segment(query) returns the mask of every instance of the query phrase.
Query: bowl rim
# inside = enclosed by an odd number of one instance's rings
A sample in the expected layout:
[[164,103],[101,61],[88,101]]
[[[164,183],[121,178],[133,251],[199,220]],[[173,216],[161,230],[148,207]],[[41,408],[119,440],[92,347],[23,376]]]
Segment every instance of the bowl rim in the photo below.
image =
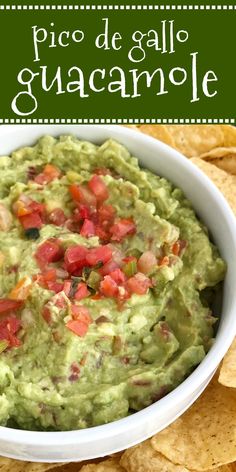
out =
[[[33,446],[48,447],[78,444],[82,445],[88,442],[88,434],[89,432],[91,442],[99,438],[99,440],[132,430],[143,421],[147,422],[151,419],[157,408],[163,411],[173,405],[178,397],[185,398],[200,385],[200,379],[205,379],[210,373],[214,372],[231,344],[236,333],[236,317],[233,317],[233,307],[231,308],[232,326],[231,330],[227,335],[227,342],[222,343],[221,338],[223,333],[216,335],[216,341],[201,363],[197,367],[182,383],[164,397],[151,405],[129,416],[110,423],[89,428],[78,430],[48,432],[17,429],[0,426],[0,440]],[[52,129],[59,128],[58,135],[63,134],[62,129],[66,130],[78,136],[80,130],[86,128],[106,131],[111,134],[117,134],[131,139],[140,140],[144,146],[145,142],[157,147],[159,152],[166,151],[176,159],[177,165],[186,167],[190,173],[194,172],[194,176],[197,181],[202,183],[206,186],[208,191],[214,196],[220,209],[224,214],[228,224],[231,229],[231,234],[235,249],[236,251],[236,221],[235,216],[228,203],[220,191],[210,179],[196,166],[192,162],[179,152],[166,144],[152,137],[133,129],[115,125],[52,125],[48,124],[44,125],[24,125],[4,125],[0,127],[0,135],[5,132],[20,130],[27,128],[29,131],[29,142],[31,128]],[[235,292],[233,305],[236,307],[236,292]],[[43,132],[42,135],[47,133]]]

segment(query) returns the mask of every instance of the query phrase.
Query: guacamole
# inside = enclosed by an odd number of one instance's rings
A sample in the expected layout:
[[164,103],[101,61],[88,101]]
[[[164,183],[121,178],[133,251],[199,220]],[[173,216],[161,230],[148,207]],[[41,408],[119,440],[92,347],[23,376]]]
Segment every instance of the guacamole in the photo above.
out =
[[213,341],[218,313],[212,312],[212,299],[216,297],[226,269],[217,249],[210,240],[207,229],[198,219],[184,193],[165,179],[139,167],[137,160],[120,143],[110,140],[99,146],[66,135],[56,139],[46,135],[33,147],[25,147],[0,158],[0,424],[32,430],[73,430],[103,424],[122,418],[155,402],[180,384],[204,358]]

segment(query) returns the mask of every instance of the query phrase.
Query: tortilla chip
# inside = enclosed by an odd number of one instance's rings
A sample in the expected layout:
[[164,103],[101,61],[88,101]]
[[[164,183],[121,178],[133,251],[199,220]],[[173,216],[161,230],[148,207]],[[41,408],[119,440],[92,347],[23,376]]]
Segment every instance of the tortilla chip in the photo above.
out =
[[125,451],[119,463],[129,472],[189,472],[186,468],[182,466],[176,465],[171,462],[164,456],[154,450],[149,440],[139,445]]
[[82,467],[81,472],[125,472],[125,469],[119,464],[119,460],[114,458],[100,462],[99,464],[92,464],[86,465]]
[[192,158],[191,161],[201,169],[215,184],[223,194],[236,215],[236,176],[229,174],[213,165],[208,162],[206,162],[199,158]]
[[175,147],[175,142],[171,134],[170,134],[166,125],[141,125],[139,128],[140,131],[153,137],[171,146],[171,147]]
[[171,425],[156,435],[151,440],[152,446],[159,452],[164,455],[171,461],[196,471],[204,471],[218,467],[222,465],[236,461],[236,390],[227,388],[219,384],[217,374],[205,391],[189,410],[181,417]]
[[223,147],[229,147],[236,146],[236,128],[228,125],[141,125],[139,129],[144,132],[166,143],[175,148],[188,157],[195,157],[208,152],[214,148]]
[[54,468],[58,464],[53,463],[49,464],[43,463],[36,463],[21,461],[0,457],[0,471],[3,472],[46,472],[46,471]]
[[221,384],[226,386],[229,387],[236,388],[236,337],[223,360],[223,362],[220,370],[219,379],[218,379]]
[[220,147],[210,150],[210,151],[199,156],[201,158],[212,163],[213,164],[229,173],[236,175],[236,147]]

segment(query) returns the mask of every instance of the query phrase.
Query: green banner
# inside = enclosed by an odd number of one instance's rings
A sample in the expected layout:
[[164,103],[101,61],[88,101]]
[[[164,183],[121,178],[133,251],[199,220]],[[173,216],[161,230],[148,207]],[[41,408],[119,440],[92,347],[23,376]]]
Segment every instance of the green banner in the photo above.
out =
[[105,123],[165,122],[182,123],[194,122],[235,123],[235,89],[234,54],[236,19],[236,5],[226,2],[219,4],[181,4],[174,1],[170,4],[138,3],[133,2],[121,4],[117,2],[89,4],[83,3],[49,4],[45,2],[35,5],[28,2],[11,5],[0,5],[0,49],[1,63],[0,86],[0,123],[60,122]]

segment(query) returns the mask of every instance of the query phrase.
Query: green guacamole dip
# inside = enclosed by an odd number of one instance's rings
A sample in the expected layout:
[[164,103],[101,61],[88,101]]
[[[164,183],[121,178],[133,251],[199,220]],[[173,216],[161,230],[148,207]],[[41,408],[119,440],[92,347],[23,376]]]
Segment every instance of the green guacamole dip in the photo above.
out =
[[155,402],[181,383],[204,358],[214,339],[214,325],[219,313],[213,313],[211,300],[216,298],[227,267],[210,240],[207,229],[198,219],[184,193],[165,179],[139,167],[138,162],[123,146],[110,139],[99,147],[71,136],[63,136],[58,139],[45,135],[34,147],[26,147],[0,159],[0,424],[32,430],[73,430],[107,423],[122,418]]

